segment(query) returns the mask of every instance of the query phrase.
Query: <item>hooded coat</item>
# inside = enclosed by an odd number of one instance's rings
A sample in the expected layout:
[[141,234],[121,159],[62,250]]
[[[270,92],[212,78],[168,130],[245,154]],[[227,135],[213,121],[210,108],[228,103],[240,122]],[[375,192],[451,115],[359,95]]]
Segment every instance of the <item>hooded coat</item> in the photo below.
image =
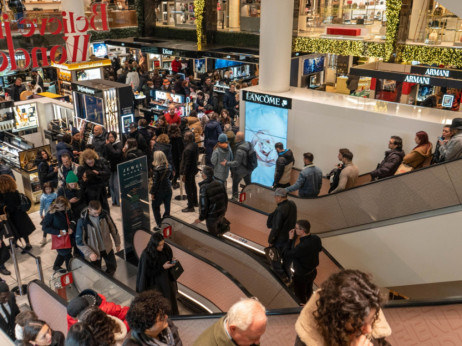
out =
[[214,170],[214,177],[218,179],[223,182],[225,182],[229,175],[230,168],[228,165],[224,166],[220,163],[225,160],[228,161],[233,161],[233,156],[232,152],[228,143],[218,143],[212,154],[211,160]]
[[295,162],[294,158],[293,153],[290,149],[286,149],[285,151],[278,153],[278,158],[276,162],[276,166],[274,179],[273,186],[279,184],[285,184],[290,183],[290,178],[292,169]]
[[423,145],[415,148],[409,153],[405,155],[402,162],[410,166],[414,169],[422,168],[426,163],[430,164],[430,161],[432,157],[432,144],[428,143],[427,145]]

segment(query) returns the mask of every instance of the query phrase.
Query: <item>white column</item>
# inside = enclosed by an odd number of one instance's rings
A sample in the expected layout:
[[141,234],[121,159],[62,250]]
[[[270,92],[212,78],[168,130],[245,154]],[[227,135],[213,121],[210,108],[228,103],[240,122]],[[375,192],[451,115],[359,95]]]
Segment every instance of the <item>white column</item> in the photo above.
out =
[[229,28],[239,28],[240,26],[240,0],[229,0]]
[[[74,20],[81,16],[85,16],[85,12],[84,1],[68,0],[61,0],[61,8],[67,12],[67,18],[69,18],[69,13],[72,12],[74,13]],[[69,34],[67,34],[68,38],[66,43],[68,63],[69,61],[70,63],[74,53],[74,36],[85,35],[86,33],[79,33],[71,34],[71,23],[68,19],[67,26]],[[83,51],[85,48],[83,42],[84,42],[83,37],[80,37],[78,43],[77,58],[75,62],[81,62],[83,59]],[[83,27],[83,23],[74,24]],[[88,51],[85,57],[89,58]]]
[[292,46],[293,13],[294,9],[294,4],[293,0],[265,0],[261,2],[260,43],[260,58],[259,85],[261,90],[268,92],[284,92],[289,90],[290,86],[290,66]]
[[414,0],[411,14],[410,21],[408,39],[413,40],[419,40],[419,34],[424,32],[425,28],[427,15],[427,11],[429,0]]

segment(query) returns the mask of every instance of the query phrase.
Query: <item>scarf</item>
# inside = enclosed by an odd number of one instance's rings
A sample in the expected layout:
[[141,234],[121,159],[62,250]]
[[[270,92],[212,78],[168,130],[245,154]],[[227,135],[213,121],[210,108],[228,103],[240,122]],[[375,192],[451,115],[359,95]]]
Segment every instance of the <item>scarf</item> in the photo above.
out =
[[151,346],[174,346],[175,344],[174,338],[172,333],[169,327],[167,327],[158,335],[158,339],[155,339],[148,336],[143,332],[140,332],[132,330],[132,337],[146,345]]

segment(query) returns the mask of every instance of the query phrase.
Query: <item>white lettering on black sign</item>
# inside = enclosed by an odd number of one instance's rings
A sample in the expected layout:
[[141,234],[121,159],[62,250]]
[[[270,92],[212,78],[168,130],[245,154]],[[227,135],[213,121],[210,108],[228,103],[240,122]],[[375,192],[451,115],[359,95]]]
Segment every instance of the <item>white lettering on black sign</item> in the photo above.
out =
[[428,68],[425,73],[425,75],[432,76],[444,77],[449,78],[450,74],[450,72],[451,71],[438,69]]
[[163,48],[162,50],[162,54],[165,55],[173,55],[173,50],[168,50],[170,49]]
[[426,85],[430,84],[430,78],[428,77],[424,77],[411,75],[407,75],[404,81],[405,82],[420,84],[424,84]]
[[83,86],[77,85],[77,90],[78,92],[82,92],[88,94],[95,95],[95,90],[88,88]]
[[244,100],[247,101],[257,103],[264,104],[277,107],[289,109],[291,108],[291,99],[276,96],[272,95],[255,93],[254,92],[244,91]]

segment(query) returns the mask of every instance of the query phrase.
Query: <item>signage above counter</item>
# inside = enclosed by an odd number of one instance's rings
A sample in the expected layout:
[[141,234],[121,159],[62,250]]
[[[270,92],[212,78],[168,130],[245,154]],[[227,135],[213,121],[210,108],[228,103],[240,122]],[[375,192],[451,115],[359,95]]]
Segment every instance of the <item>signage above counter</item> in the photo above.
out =
[[461,79],[462,81],[462,70],[444,69],[439,68],[435,67],[423,66],[412,66],[411,69],[411,74],[417,74],[434,77],[439,77],[455,79]]
[[256,93],[255,92],[243,90],[243,100],[249,102],[257,103],[287,109],[292,109],[292,99],[288,98],[281,97],[273,95]]

